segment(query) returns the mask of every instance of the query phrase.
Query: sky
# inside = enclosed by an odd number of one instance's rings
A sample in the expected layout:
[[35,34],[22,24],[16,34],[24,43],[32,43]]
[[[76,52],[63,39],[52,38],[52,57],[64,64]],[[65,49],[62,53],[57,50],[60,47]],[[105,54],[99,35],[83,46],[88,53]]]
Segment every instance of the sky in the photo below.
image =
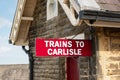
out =
[[16,46],[8,43],[10,33],[11,29],[14,16],[16,8],[17,2],[17,0],[0,0],[0,65],[15,64],[28,64],[28,58],[27,54],[24,54],[26,53],[22,50],[21,46]]

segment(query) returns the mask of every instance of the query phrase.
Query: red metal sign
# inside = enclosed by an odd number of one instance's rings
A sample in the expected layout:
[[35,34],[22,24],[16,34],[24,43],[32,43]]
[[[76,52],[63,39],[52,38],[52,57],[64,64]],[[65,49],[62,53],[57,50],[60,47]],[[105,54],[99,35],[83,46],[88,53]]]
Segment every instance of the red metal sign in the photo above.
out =
[[44,39],[36,38],[36,56],[38,57],[53,56],[91,56],[92,52],[92,50],[91,41],[89,40],[78,40],[64,39]]

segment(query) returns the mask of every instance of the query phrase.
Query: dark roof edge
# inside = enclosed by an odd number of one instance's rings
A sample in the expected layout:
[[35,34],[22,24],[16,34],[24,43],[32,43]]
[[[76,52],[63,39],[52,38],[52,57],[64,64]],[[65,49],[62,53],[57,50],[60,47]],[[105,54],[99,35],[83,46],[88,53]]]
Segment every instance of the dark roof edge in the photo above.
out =
[[98,11],[88,10],[83,10],[79,12],[79,18],[85,20],[96,20],[109,21],[116,22],[120,22],[120,13],[118,12],[102,11]]

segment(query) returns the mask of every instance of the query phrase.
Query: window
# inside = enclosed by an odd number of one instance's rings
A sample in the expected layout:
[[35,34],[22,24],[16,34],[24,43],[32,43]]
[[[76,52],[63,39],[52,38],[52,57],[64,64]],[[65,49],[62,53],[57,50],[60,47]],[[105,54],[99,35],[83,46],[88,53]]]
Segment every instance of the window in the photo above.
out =
[[58,1],[56,0],[47,0],[47,20],[48,20],[54,17],[58,16]]

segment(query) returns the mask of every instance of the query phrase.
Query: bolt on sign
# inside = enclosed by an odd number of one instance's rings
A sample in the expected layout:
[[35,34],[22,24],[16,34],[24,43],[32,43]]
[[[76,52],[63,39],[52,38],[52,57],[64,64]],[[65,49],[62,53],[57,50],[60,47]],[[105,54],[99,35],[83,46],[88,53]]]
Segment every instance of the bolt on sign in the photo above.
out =
[[70,39],[46,39],[36,38],[36,46],[35,44],[36,48],[36,57],[40,57],[55,56],[91,56],[92,54],[92,45],[90,40],[80,40],[76,39],[78,40]]

